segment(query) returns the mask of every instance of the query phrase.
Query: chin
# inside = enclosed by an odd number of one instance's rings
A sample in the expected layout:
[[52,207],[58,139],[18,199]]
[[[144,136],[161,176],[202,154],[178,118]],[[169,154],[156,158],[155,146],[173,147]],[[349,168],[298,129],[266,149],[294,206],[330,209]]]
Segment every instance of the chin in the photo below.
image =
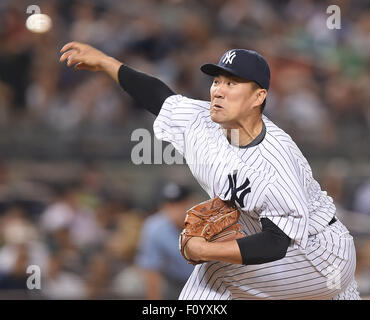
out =
[[213,122],[219,123],[221,122],[221,118],[219,114],[217,112],[211,111],[210,112],[210,116]]
[[211,120],[216,123],[221,123],[221,119],[220,121],[219,117],[215,116],[217,115],[212,115],[211,113]]
[[224,129],[231,129],[235,128],[233,126],[229,124],[230,123],[224,120],[226,119],[222,119],[222,118],[218,116],[213,114],[213,116],[211,113],[211,120],[216,123],[222,125],[220,126]]

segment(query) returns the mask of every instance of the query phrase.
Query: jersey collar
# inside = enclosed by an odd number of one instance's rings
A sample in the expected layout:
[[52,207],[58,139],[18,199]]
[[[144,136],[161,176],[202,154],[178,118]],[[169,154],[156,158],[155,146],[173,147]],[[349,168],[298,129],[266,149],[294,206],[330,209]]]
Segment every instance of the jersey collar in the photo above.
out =
[[239,148],[244,149],[256,146],[257,145],[262,142],[266,134],[266,128],[265,124],[262,119],[262,129],[259,135],[253,140],[248,144],[244,146],[239,146]]

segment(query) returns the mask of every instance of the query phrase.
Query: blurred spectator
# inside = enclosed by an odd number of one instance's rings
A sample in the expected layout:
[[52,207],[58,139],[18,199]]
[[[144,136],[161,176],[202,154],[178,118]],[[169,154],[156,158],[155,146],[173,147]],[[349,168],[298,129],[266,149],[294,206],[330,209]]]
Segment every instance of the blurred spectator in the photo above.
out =
[[14,257],[14,262],[10,269],[6,272],[0,274],[0,290],[8,290],[8,298],[19,299],[23,299],[27,298],[28,294],[27,285],[27,280],[28,276],[26,272],[28,266],[29,260],[29,254],[27,246],[23,245],[19,245],[13,249]]
[[122,299],[134,299],[139,300],[147,298],[147,282],[141,271],[134,265],[127,266],[113,278],[112,285],[112,294],[114,294],[114,297]]
[[45,211],[41,216],[40,221],[41,225],[45,231],[52,234],[60,231],[63,233],[68,229],[68,235],[77,248],[75,249],[82,249],[86,247],[98,245],[105,236],[105,232],[96,219],[96,212],[81,204],[81,188],[77,185],[70,185],[61,188],[57,200],[48,206]]
[[[46,268],[47,261],[49,253],[45,245],[41,240],[36,227],[28,219],[23,209],[19,207],[10,207],[1,218],[0,230],[0,234],[2,242],[2,246],[0,248],[0,271],[6,273],[10,271],[15,264],[19,252],[27,252],[28,261],[30,265],[33,264],[39,265],[41,269]],[[18,250],[22,247],[21,251]]]
[[[14,112],[25,108],[25,92],[30,80],[29,75],[33,57],[31,44],[27,36],[23,16],[21,12],[14,7],[9,7],[0,12],[0,19],[1,23],[0,34],[0,86],[3,82],[10,91],[10,96],[7,97],[11,99]],[[22,77],[18,76],[22,74]]]
[[[356,234],[362,235],[370,232],[370,219],[359,211],[353,206],[351,204],[352,198],[357,194],[353,195],[352,185],[348,183],[351,172],[350,169],[350,164],[344,159],[333,159],[326,164],[321,175],[321,184],[324,192],[327,192],[328,195],[333,198],[334,203],[336,207],[336,217],[342,221],[351,232],[353,234],[358,235]],[[354,209],[347,209],[352,208]]]
[[329,196],[332,197],[338,211],[339,210],[336,217],[341,218],[342,216],[341,212],[343,206],[347,203],[348,199],[346,196],[348,194],[345,183],[350,173],[349,163],[344,159],[334,158],[326,164],[323,168],[321,175],[321,183],[323,191],[326,191]]
[[361,297],[366,299],[370,299],[370,239],[368,235],[365,239],[358,241],[357,240],[356,251],[357,263],[355,276],[359,286],[359,290]]
[[46,299],[87,299],[87,291],[86,286],[82,278],[77,274],[73,272],[67,270],[63,262],[63,258],[61,254],[57,253],[50,256],[49,263],[46,275],[42,279],[42,293]]
[[128,210],[130,211],[120,212],[116,220],[116,227],[107,241],[106,248],[111,255],[116,259],[123,261],[127,263],[132,263],[136,252],[142,226],[143,222],[143,213],[137,210]]
[[136,260],[136,265],[143,270],[143,274],[146,280],[146,293],[145,297],[148,299],[177,299],[182,288],[194,267],[187,263],[180,253],[178,247],[178,241],[179,235],[184,225],[184,220],[187,210],[194,204],[192,199],[190,190],[183,186],[171,183],[164,186],[163,191],[163,202],[158,212],[148,218],[145,222],[141,232],[141,237]]
[[103,253],[96,253],[90,257],[88,264],[86,278],[87,293],[86,298],[89,299],[102,299],[109,298],[111,293],[110,289],[111,283],[110,284],[111,277],[110,260],[108,260],[108,256]]
[[368,179],[363,182],[359,187],[356,192],[354,198],[353,209],[361,213],[370,215],[370,179]]
[[76,212],[78,208],[77,197],[77,192],[76,187],[72,186],[62,186],[60,187],[56,187],[56,200],[48,206],[42,214],[40,218],[40,224],[43,229],[47,232],[53,232],[64,227],[69,227],[71,224],[77,213]]
[[[85,229],[78,213],[79,208],[78,197],[79,188],[75,185],[69,185],[67,186],[57,187],[56,195],[56,199],[47,206],[45,210],[41,215],[39,221],[40,228],[42,233],[45,237],[47,243],[51,251],[56,252],[60,252],[64,264],[69,268],[75,272],[81,272],[83,267],[82,260],[83,257],[79,251],[79,245],[78,240],[85,238],[84,233]],[[78,228],[82,229],[77,241],[73,236],[73,232],[72,228],[74,228],[74,234],[78,233]],[[82,224],[82,228],[78,226]]]
[[0,249],[0,290],[15,290],[11,296],[15,299],[29,297],[29,290],[26,289],[28,275],[26,272],[29,265],[38,265],[42,273],[47,267],[47,262],[49,253],[45,245],[40,241],[39,236],[35,227],[27,218],[23,209],[15,206],[8,209],[1,218],[0,225],[0,238],[2,242]]

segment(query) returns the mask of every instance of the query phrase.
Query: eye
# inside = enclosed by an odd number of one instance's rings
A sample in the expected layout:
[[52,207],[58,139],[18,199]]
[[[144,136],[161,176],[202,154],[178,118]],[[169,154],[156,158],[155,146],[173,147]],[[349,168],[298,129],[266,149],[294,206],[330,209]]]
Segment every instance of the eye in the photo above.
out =
[[235,85],[235,82],[229,81],[227,83],[228,86],[232,86]]
[[217,85],[218,83],[219,85],[219,80],[215,79],[213,80],[213,84]]

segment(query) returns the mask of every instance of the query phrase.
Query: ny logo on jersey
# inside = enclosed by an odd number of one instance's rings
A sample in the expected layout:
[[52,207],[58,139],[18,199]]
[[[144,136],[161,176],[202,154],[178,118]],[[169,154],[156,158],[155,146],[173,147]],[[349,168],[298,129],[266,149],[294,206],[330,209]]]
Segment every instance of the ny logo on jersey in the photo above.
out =
[[223,60],[222,59],[222,63],[227,64],[232,64],[233,60],[236,56],[236,55],[235,51],[230,51],[228,52],[227,52]]
[[[236,185],[237,177],[237,170],[234,170],[232,176],[230,173],[228,176],[229,183],[229,187],[225,194],[226,198],[230,190],[231,192],[231,198],[230,200],[238,203],[240,207],[243,207],[244,199],[245,195],[251,192],[251,188],[247,186],[251,183],[247,177],[245,181],[241,186],[237,187]],[[242,191],[238,197],[237,193],[239,192]]]

